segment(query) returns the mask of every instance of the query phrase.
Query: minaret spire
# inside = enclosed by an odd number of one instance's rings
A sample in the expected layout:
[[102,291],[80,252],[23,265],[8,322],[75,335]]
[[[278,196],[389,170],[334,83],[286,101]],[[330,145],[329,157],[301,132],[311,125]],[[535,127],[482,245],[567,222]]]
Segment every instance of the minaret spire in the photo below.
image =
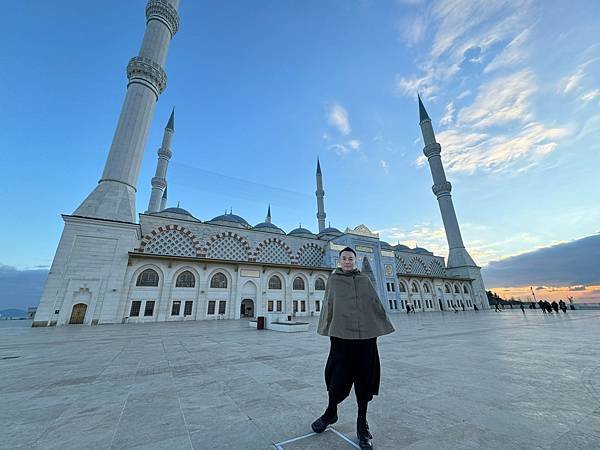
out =
[[166,175],[169,161],[172,155],[171,144],[174,133],[174,109],[173,109],[163,135],[162,145],[158,150],[158,160],[155,175],[151,180],[152,190],[147,212],[149,213],[158,212],[161,208],[161,200],[166,187]]
[[432,189],[437,198],[445,230],[449,248],[449,254],[447,264],[447,268],[465,266],[477,266],[465,248],[453,204],[451,193],[452,188],[451,183],[447,181],[441,159],[441,148],[440,144],[436,142],[431,120],[419,96],[418,95],[420,119],[420,126],[425,146],[423,151],[428,160],[434,184]]
[[149,0],[146,6],[146,29],[139,54],[131,59],[127,66],[128,86],[119,119],[102,175],[97,186],[76,210],[73,215],[128,222],[135,222],[136,209],[135,195],[142,158],[156,102],[166,86],[167,78],[163,68],[171,40],[179,28],[179,17],[177,11],[179,0]]
[[271,223],[271,214],[270,205],[269,203],[267,215],[265,221],[267,223]]
[[317,187],[316,192],[317,202],[317,211],[318,227],[320,233],[325,227],[325,222],[326,214],[324,208],[324,194],[322,176],[320,165],[319,158],[317,158],[316,181]]

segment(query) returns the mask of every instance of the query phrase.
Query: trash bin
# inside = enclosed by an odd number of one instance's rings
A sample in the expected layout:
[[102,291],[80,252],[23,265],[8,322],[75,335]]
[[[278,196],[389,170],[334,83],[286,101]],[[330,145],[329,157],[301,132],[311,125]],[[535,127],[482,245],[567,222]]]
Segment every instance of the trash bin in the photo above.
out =
[[257,329],[260,330],[261,330],[265,328],[265,317],[263,316],[258,316],[257,319]]
[[290,315],[287,316],[287,321],[290,322],[292,321],[292,316]]

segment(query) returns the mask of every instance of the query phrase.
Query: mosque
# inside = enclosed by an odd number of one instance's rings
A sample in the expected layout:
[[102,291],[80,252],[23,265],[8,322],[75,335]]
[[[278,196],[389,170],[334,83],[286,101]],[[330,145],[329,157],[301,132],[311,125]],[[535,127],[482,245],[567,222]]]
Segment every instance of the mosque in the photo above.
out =
[[431,121],[419,97],[420,125],[434,184],[432,188],[439,205],[449,246],[448,260],[423,248],[385,243],[364,224],[342,230],[325,225],[323,174],[318,159],[316,169],[317,234],[303,227],[286,232],[272,222],[270,206],[264,221],[253,226],[231,211],[208,220],[199,219],[181,207],[167,207],[167,173],[175,127],[174,111],[169,118],[159,150],[155,176],[151,180],[152,191],[147,210],[136,217],[136,188],[143,154],[156,103],[166,86],[167,78],[164,67],[170,42],[179,27],[178,0],[149,0],[146,7],[147,25],[140,51],[127,65],[128,85],[120,116],[101,178],[95,188],[71,215],[62,215],[65,225],[33,323],[37,327],[73,324],[95,324],[244,318],[269,315],[312,316],[320,313],[328,276],[338,264],[338,251],[349,245],[356,250],[358,267],[369,276],[389,314],[405,311],[408,304],[417,312],[460,309],[489,308],[480,269],[465,249],[452,201],[450,183],[446,179]]

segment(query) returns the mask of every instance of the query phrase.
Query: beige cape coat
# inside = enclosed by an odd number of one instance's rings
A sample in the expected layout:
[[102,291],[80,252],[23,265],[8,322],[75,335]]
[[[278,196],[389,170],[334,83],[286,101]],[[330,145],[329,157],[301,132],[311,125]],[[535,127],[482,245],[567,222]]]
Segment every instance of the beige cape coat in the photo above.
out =
[[344,339],[368,339],[384,335],[395,331],[368,276],[356,269],[347,273],[338,267],[330,276],[327,282],[323,306],[320,317],[317,331],[320,335],[337,337]]

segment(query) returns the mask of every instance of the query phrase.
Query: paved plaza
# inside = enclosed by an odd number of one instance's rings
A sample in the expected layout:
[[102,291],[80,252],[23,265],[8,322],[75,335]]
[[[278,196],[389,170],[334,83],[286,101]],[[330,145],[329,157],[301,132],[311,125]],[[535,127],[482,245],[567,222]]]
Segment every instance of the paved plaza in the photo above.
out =
[[[316,318],[310,318],[311,327],[308,333],[281,333],[250,328],[245,320],[42,328],[29,328],[30,322],[0,322],[0,415],[2,448],[285,449],[353,449],[356,406],[353,395],[340,406],[338,424],[321,435],[311,434],[310,423],[323,412],[326,402],[323,374],[329,340],[316,334]],[[383,373],[380,395],[371,403],[368,416],[376,449],[552,448],[563,449],[600,449],[600,312],[570,310],[567,315],[544,315],[538,310],[507,310],[498,314],[492,311],[431,313],[391,316],[397,332],[378,339]]]

